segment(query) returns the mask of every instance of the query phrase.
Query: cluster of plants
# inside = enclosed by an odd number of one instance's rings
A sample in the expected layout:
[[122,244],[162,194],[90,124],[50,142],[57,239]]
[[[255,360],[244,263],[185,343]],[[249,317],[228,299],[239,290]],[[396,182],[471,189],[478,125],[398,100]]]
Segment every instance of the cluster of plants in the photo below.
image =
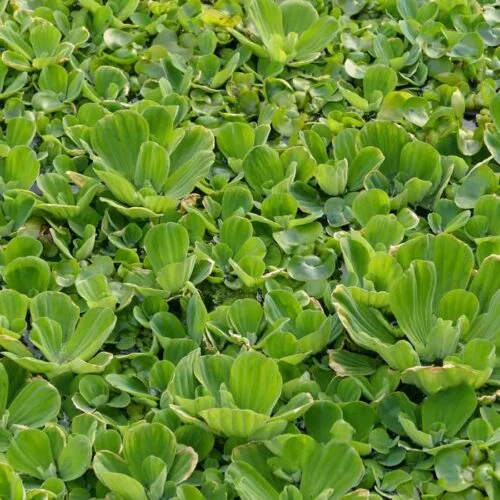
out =
[[500,93],[500,8],[494,0],[100,0],[0,0],[0,498],[7,500],[233,500],[261,500],[500,499]]

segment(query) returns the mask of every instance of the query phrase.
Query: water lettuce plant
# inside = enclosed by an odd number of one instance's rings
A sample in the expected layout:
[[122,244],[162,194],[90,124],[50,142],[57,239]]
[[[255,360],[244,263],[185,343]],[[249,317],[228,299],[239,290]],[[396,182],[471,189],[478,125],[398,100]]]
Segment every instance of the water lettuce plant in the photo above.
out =
[[500,79],[500,11],[494,0],[217,0],[112,0],[0,0],[0,498],[8,500],[360,500],[475,500],[500,498]]

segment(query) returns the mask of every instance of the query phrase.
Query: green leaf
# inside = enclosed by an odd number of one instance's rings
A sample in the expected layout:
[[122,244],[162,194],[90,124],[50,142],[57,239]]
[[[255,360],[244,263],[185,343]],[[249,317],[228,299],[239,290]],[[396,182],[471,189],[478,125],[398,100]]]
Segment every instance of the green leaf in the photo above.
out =
[[415,177],[432,182],[434,188],[436,188],[442,176],[442,170],[440,156],[437,150],[430,145],[422,142],[414,141],[406,144],[402,149],[400,158],[401,166],[401,172],[404,172],[410,178]]
[[381,421],[388,429],[397,434],[405,434],[405,431],[402,426],[399,418],[401,415],[405,415],[406,419],[415,423],[416,421],[416,412],[417,406],[411,402],[406,394],[402,392],[393,392],[384,398],[380,403],[378,407],[378,414]]
[[86,472],[90,465],[92,456],[92,445],[89,439],[85,436],[79,433],[78,435],[70,436],[66,445],[57,459],[58,470],[61,477],[64,481],[72,481],[82,476]]
[[384,161],[384,156],[378,148],[370,146],[367,146],[359,151],[355,157],[349,162],[347,186],[351,190],[359,190],[363,185],[364,179],[368,173],[377,169]]
[[20,432],[14,437],[10,444],[6,454],[8,461],[14,468],[20,472],[42,480],[47,479],[55,475],[56,470],[52,455],[49,437],[42,431],[34,429],[28,429]]
[[490,109],[491,117],[495,126],[498,132],[499,130],[500,132],[500,96],[497,94],[492,100],[490,104]]
[[315,8],[309,3],[302,0],[287,0],[279,4],[283,19],[284,34],[295,33],[302,34],[305,30],[317,20],[319,16]]
[[48,289],[51,277],[51,272],[47,262],[37,257],[31,256],[17,258],[12,261],[5,267],[3,272],[5,281],[8,287],[28,296],[33,296]]
[[[353,297],[349,289],[342,285],[338,285],[333,292],[333,297],[337,312],[342,323],[354,340],[362,345],[370,341],[365,337],[368,335],[391,345],[394,341],[394,337],[389,324],[382,319],[381,315],[377,314],[373,309],[362,303],[357,303]],[[368,343],[366,348],[370,348]]]
[[175,116],[177,112],[178,108],[177,106],[169,107],[157,105],[151,105],[143,110],[142,114],[149,124],[150,138],[162,146],[167,147],[172,138],[172,134]]
[[420,127],[425,126],[429,119],[431,113],[430,107],[428,101],[421,97],[410,97],[404,102],[403,107],[403,113],[405,118],[412,123]]
[[37,321],[40,318],[48,318],[56,322],[60,325],[62,333],[64,339],[67,339],[73,332],[79,319],[80,311],[78,307],[73,302],[68,295],[58,292],[47,291],[39,294],[32,299],[30,303],[30,313],[33,321]]
[[78,358],[87,361],[95,355],[112,332],[116,322],[116,318],[112,310],[108,308],[93,308],[86,312],[81,318],[75,331],[68,341],[65,348],[66,353],[69,359],[74,359]]
[[0,416],[3,416],[5,411],[7,407],[8,400],[9,386],[9,377],[8,373],[3,364],[0,364],[0,386],[1,390],[0,395]]
[[208,320],[208,314],[204,303],[201,298],[196,295],[192,295],[188,302],[187,311],[187,327],[189,336],[195,340],[199,344],[201,343],[205,330],[205,326]]
[[350,352],[346,350],[329,350],[329,365],[335,372],[339,376],[362,376],[374,374],[377,366],[376,361],[371,358],[371,357],[360,354]]
[[198,359],[194,368],[194,373],[196,377],[207,391],[216,398],[219,398],[222,384],[223,384],[227,387],[229,383],[231,369],[233,362],[233,358],[222,354],[218,354],[211,356],[202,356]]
[[385,215],[389,213],[390,209],[390,199],[386,192],[379,189],[370,189],[359,194],[354,200],[352,207],[353,214],[364,227],[374,215]]
[[407,272],[392,284],[390,294],[391,308],[403,331],[415,347],[418,352],[424,349],[433,324],[433,312],[432,307],[436,284],[436,270],[432,263],[425,261],[414,260]]
[[392,68],[381,65],[372,65],[366,70],[363,80],[363,90],[365,99],[372,102],[377,92],[379,92],[384,96],[395,89],[397,82],[397,74]]
[[299,37],[296,47],[296,54],[295,58],[299,60],[311,60],[311,56],[318,57],[320,52],[328,45],[335,36],[338,25],[337,21],[333,18],[328,16],[321,17],[306,29]]
[[318,165],[316,173],[316,178],[321,189],[327,194],[332,196],[336,196],[342,193],[346,188],[348,176],[348,164],[346,160],[337,160],[330,163],[322,164]]
[[217,133],[217,146],[226,158],[232,158],[243,159],[247,153],[254,146],[255,138],[255,133],[253,128],[249,124],[237,122],[234,123],[228,122],[221,127]]
[[232,75],[237,67],[240,60],[240,54],[236,51],[227,62],[223,69],[217,72],[213,77],[211,82],[211,86],[216,89],[222,86]]
[[312,280],[323,280],[329,278],[333,273],[335,269],[335,264],[337,256],[334,252],[330,252],[324,260],[317,256],[313,255],[301,257],[302,256],[293,256],[288,264],[287,271],[294,280],[306,282]]
[[368,436],[371,430],[378,419],[373,407],[362,401],[353,401],[345,403],[342,407],[343,419],[351,425],[355,431],[354,438],[360,441],[365,440]]
[[248,410],[242,409],[218,408],[211,408],[213,409],[201,410],[200,415],[215,433],[228,437],[248,438],[262,428],[265,424],[269,422],[269,417],[265,415]]
[[0,495],[7,500],[23,500],[25,497],[25,492],[21,478],[16,474],[15,470],[8,465],[2,463],[0,466]]
[[388,248],[394,245],[401,243],[405,235],[405,228],[397,219],[395,215],[391,214],[387,215],[376,215],[370,218],[365,228],[365,237],[372,246],[374,248],[378,248],[381,246]]
[[215,443],[215,436],[207,430],[199,426],[187,424],[176,429],[176,436],[177,442],[189,446],[194,449],[200,460],[204,460],[209,455],[213,448]]
[[461,36],[457,42],[448,53],[452,57],[456,57],[462,59],[470,59],[475,60],[482,56],[484,51],[484,43],[481,37],[476,33],[466,33]]
[[15,187],[22,189],[30,189],[39,175],[40,167],[40,163],[37,158],[35,153],[29,146],[23,145],[17,145],[12,148],[7,157],[3,177],[6,182],[12,182]]
[[90,308],[95,307],[108,307],[113,308],[117,299],[111,294],[107,277],[102,274],[94,274],[82,280],[77,280],[75,284],[77,290],[79,294],[87,303]]
[[488,379],[492,373],[493,361],[493,347],[491,343],[482,339],[473,339],[466,344],[463,354],[463,360],[456,356],[449,356],[443,366],[417,366],[409,368],[402,373],[402,382],[415,385],[428,394],[434,394],[442,390],[457,386],[457,385],[466,384],[476,388],[481,387]]
[[298,226],[282,231],[273,233],[273,237],[283,251],[288,254],[292,254],[298,250],[302,250],[309,245],[313,244],[320,236],[322,232],[322,225],[316,222],[314,222],[307,224]]
[[238,215],[243,216],[250,211],[253,205],[253,198],[249,189],[243,186],[228,186],[224,191],[221,207],[222,209],[222,218],[226,219],[233,215]]
[[28,42],[23,39],[24,38],[11,28],[7,26],[2,26],[0,30],[0,39],[9,47],[14,51],[19,53],[29,60],[34,56],[32,46]]
[[12,148],[16,146],[29,146],[35,135],[36,131],[36,126],[34,121],[22,116],[18,116],[8,122],[5,136],[7,144]]
[[278,493],[273,487],[256,469],[246,462],[242,461],[235,461],[230,464],[225,473],[225,479],[234,486],[242,500],[253,500],[257,498],[265,498],[271,500],[279,500],[280,497]]
[[182,447],[177,453],[172,467],[168,476],[168,480],[178,484],[188,479],[195,469],[198,462],[198,456],[192,448],[188,447]]
[[185,285],[192,275],[196,260],[196,256],[191,254],[185,261],[168,264],[159,271],[158,270],[156,278],[158,282],[164,290],[170,293],[176,293]]
[[465,209],[470,208],[474,208],[476,203],[483,195],[495,192],[498,186],[498,179],[491,168],[486,165],[480,165],[479,167],[474,169],[463,179],[462,184],[457,188],[454,200],[458,207]]
[[160,458],[165,464],[169,470],[174,460],[176,445],[175,435],[165,426],[159,423],[154,423],[150,424],[141,424],[132,428],[125,434],[123,446],[123,454],[128,464],[132,476],[144,484],[145,480],[143,469],[143,463],[146,458],[152,456]]
[[[428,235],[422,236],[409,240],[401,245],[396,252],[396,257],[398,261],[404,269],[408,269],[413,260],[427,260],[433,262],[436,270],[436,290],[434,298],[434,305],[436,306],[443,295],[451,290],[458,289],[465,289],[470,279],[472,272],[474,259],[472,251],[468,245],[459,240],[454,236],[446,234],[441,234],[437,236]],[[451,254],[455,257],[452,259],[448,258]]]
[[[364,112],[370,112],[371,106],[367,99],[360,96],[356,91],[355,87],[344,81],[339,81],[338,86],[339,90],[344,99],[355,108],[362,110]],[[375,94],[378,96],[380,94]]]
[[475,392],[470,386],[461,385],[431,395],[426,398],[422,404],[422,427],[424,431],[431,432],[438,422],[445,424],[445,433],[446,437],[450,438],[456,435],[469,419],[475,411],[477,404],[477,400]]
[[228,312],[228,320],[233,329],[239,334],[249,339],[253,343],[254,343],[261,328],[264,314],[261,306],[258,301],[249,298],[237,300],[230,305]]
[[476,203],[474,209],[474,216],[485,216],[488,220],[488,232],[493,235],[500,235],[500,201],[499,197],[493,194],[481,196]]
[[257,146],[250,150],[243,159],[243,170],[246,180],[252,189],[258,193],[262,193],[264,189],[268,189],[279,183],[283,179],[284,171],[278,153],[268,146]]
[[143,398],[147,398],[150,396],[148,392],[147,388],[141,380],[135,376],[119,374],[114,374],[112,373],[106,376],[106,381],[114,388],[132,395]]
[[[321,494],[327,490],[334,492],[335,497],[339,498],[360,482],[364,472],[363,462],[355,450],[346,443],[334,442],[324,445],[318,444],[313,452],[309,457],[304,466],[300,486],[300,490],[305,498],[318,498]],[[335,468],[331,468],[331,463],[335,463]]]
[[264,300],[264,310],[266,318],[270,324],[283,319],[288,321],[291,328],[295,328],[295,322],[297,318],[302,311],[300,304],[291,292],[284,290],[273,290],[267,294]]
[[281,394],[282,384],[282,378],[276,363],[272,360],[257,352],[247,352],[239,355],[234,362],[231,368],[229,387],[235,402],[238,407],[244,409],[249,409],[261,414],[270,415]]
[[117,455],[108,451],[101,451],[96,454],[93,463],[93,467],[97,477],[108,489],[117,494],[125,500],[149,500],[142,485],[136,480],[129,476],[129,472],[126,463]]
[[276,35],[280,36],[284,35],[282,16],[281,11],[276,3],[271,0],[252,0],[248,6],[248,12],[251,19],[255,25],[260,36],[264,44],[267,45],[272,42],[272,37]]
[[28,299],[23,295],[13,290],[6,289],[1,291],[0,292],[0,316],[7,320],[8,324],[3,326],[12,331],[19,333],[25,328],[26,324],[25,320],[28,306]]
[[443,296],[439,304],[438,312],[438,316],[443,319],[450,320],[456,323],[461,316],[465,316],[471,321],[473,321],[479,310],[479,303],[478,299],[474,293],[464,290],[456,289],[448,292]]
[[[201,150],[192,156],[178,168],[172,171],[163,188],[164,192],[169,196],[175,198],[181,198],[191,193],[198,182],[207,176],[214,161],[215,157],[213,152],[208,150]],[[174,160],[172,155],[171,160],[171,166]]]
[[498,289],[498,280],[500,265],[500,257],[497,255],[492,255],[482,261],[477,273],[474,277],[470,286],[470,291],[476,295],[480,304],[480,311],[483,312],[487,310]]
[[121,91],[128,86],[128,79],[125,73],[119,69],[112,66],[106,66],[104,65],[97,68],[94,73],[94,81],[95,89],[99,96],[106,98],[112,98],[113,93],[115,93],[119,90]]
[[238,252],[245,242],[249,240],[253,234],[253,228],[251,222],[245,218],[237,216],[233,216],[223,221],[220,227],[220,235],[219,233],[220,242],[228,245],[234,256]]
[[[124,174],[129,180],[133,180],[135,175],[136,166],[142,144],[149,140],[149,127],[147,121],[140,115],[132,111],[127,110],[125,111],[118,111],[103,118],[96,123],[95,127],[92,128],[91,137],[92,146],[99,157],[108,168]],[[127,144],[127,148],[122,146]]]
[[399,421],[405,432],[412,441],[418,445],[425,448],[432,448],[434,443],[433,442],[433,436],[418,429],[414,421],[407,418],[403,414],[399,416]]
[[184,133],[181,140],[177,143],[175,148],[170,157],[171,165],[171,174],[185,165],[190,163],[193,157],[198,157],[202,153],[210,153],[214,146],[214,137],[211,131],[201,126],[190,126]]
[[170,159],[166,149],[154,142],[149,141],[143,143],[139,152],[139,156],[137,160],[137,166],[134,178],[134,184],[137,186],[144,186],[151,185],[158,193],[162,188],[167,178],[170,167]]
[[172,223],[159,224],[150,229],[147,234],[144,241],[145,248],[154,270],[157,272],[164,268],[168,264],[181,262],[186,259],[189,246],[189,236],[187,231],[182,225],[171,222]]
[[35,380],[24,387],[16,396],[9,406],[9,425],[22,425],[33,428],[42,427],[47,423],[51,421],[58,415],[61,404],[61,398],[57,389],[47,382],[42,380]]
[[33,25],[30,31],[30,42],[33,48],[35,57],[41,58],[49,56],[54,54],[60,42],[61,34],[57,28],[50,23],[45,21],[43,22],[39,22]]
[[315,401],[313,405],[309,408],[304,417],[305,424],[308,434],[320,443],[328,443],[332,438],[331,430],[334,423],[342,418],[342,411],[340,406],[330,401]]
[[52,92],[61,95],[65,95],[68,84],[68,74],[64,68],[60,66],[48,65],[43,68],[40,74],[39,81],[40,88],[45,91]]
[[438,481],[445,487],[447,491],[454,492],[460,492],[469,488],[472,484],[472,478],[469,473],[468,469],[469,461],[465,452],[459,449],[443,449],[438,452],[435,459],[435,468]]
[[408,133],[402,127],[390,122],[372,121],[363,127],[358,137],[359,144],[361,148],[369,146],[377,147],[386,158],[380,167],[380,171],[387,176],[395,175],[399,171],[400,165],[400,156],[403,148],[411,139]]

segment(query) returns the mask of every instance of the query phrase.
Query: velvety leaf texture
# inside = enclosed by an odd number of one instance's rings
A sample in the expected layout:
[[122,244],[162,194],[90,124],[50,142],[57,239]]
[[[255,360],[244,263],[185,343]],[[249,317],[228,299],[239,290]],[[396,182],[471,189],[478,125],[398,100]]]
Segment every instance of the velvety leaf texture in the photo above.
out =
[[0,500],[381,500],[500,500],[500,9],[495,0],[173,0],[0,0]]

